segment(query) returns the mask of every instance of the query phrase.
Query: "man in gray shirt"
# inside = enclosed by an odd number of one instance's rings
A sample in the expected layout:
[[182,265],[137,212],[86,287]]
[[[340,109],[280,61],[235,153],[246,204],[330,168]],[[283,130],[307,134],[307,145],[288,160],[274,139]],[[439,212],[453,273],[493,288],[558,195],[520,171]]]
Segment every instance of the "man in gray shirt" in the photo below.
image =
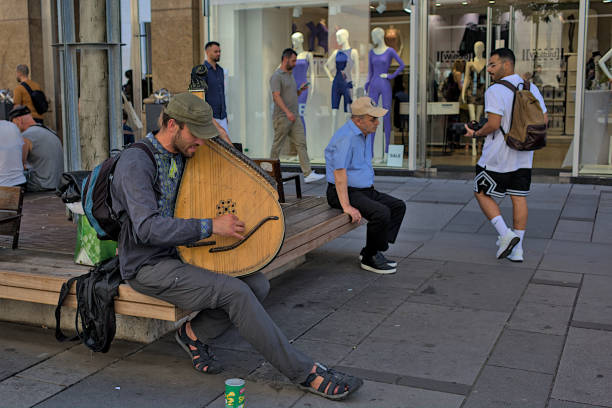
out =
[[34,120],[28,107],[21,105],[16,105],[9,113],[9,118],[20,130],[24,139],[27,153],[26,186],[27,191],[36,191],[55,190],[59,185],[63,171],[63,150],[61,142],[55,133],[46,127],[38,123]]
[[304,181],[307,183],[321,179],[325,176],[311,170],[310,161],[307,152],[306,142],[302,122],[295,119],[299,118],[298,107],[298,95],[305,90],[308,84],[306,84],[298,90],[294,79],[291,72],[296,65],[297,55],[293,49],[288,48],[283,51],[281,59],[281,65],[273,74],[270,79],[270,84],[274,105],[273,117],[274,135],[274,139],[270,155],[271,158],[276,159],[278,158],[283,144],[288,136],[292,143],[296,146],[301,168],[304,175]]
[[135,291],[167,301],[185,310],[200,312],[194,317],[180,326],[175,335],[176,342],[189,354],[193,366],[198,372],[212,374],[220,373],[223,368],[205,342],[219,336],[233,324],[242,336],[276,368],[302,389],[333,399],[342,399],[360,387],[363,380],[324,367],[293,346],[268,315],[261,303],[269,291],[268,279],[259,271],[240,279],[216,273],[182,262],[177,253],[176,246],[190,244],[215,234],[241,239],[246,227],[234,214],[225,214],[212,219],[182,219],[173,217],[176,200],[186,161],[204,141],[220,134],[213,123],[212,109],[205,101],[190,93],[175,95],[164,109],[161,129],[155,134],[148,134],[145,142],[155,158],[155,165],[146,152],[140,149],[128,149],[123,152],[116,165],[111,190],[114,212],[123,220],[119,237],[119,254],[121,275]]

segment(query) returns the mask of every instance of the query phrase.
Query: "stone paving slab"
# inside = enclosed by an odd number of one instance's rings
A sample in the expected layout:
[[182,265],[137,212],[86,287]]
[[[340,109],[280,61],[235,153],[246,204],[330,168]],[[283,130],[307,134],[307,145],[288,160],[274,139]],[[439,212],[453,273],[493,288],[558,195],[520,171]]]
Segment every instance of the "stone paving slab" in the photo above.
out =
[[561,214],[561,218],[569,219],[593,221],[596,215],[599,199],[599,192],[592,189],[593,193],[588,194],[580,193],[575,193],[572,191],[568,198]]
[[[245,386],[246,406],[251,407],[280,408],[285,408],[293,406],[297,400],[303,397],[305,393],[297,388],[295,385],[281,385],[248,381]],[[206,408],[225,408],[225,397],[222,395],[209,404],[205,405]]]
[[21,377],[14,376],[0,382],[0,406],[8,408],[28,408],[62,391],[65,387],[63,386]]
[[[339,310],[329,315],[315,326],[305,333],[302,338],[309,340],[327,341],[329,342],[354,346],[358,344],[376,327],[387,317],[383,314],[371,313],[355,310]],[[354,323],[359,321],[359,325]]]
[[559,240],[576,241],[588,242],[591,241],[591,237],[593,230],[594,222],[590,221],[583,221],[564,219],[560,219],[554,232],[553,239]]
[[383,286],[384,287],[374,287],[370,286],[363,290],[343,305],[342,304],[341,310],[349,312],[361,312],[381,314],[386,316],[392,312],[409,297],[411,292],[404,288]]
[[436,183],[427,186],[416,195],[411,198],[411,201],[418,202],[465,204],[471,200],[474,196],[472,188],[464,183],[446,183],[440,184]]
[[521,263],[514,263],[505,259],[496,259],[497,246],[495,244],[496,239],[494,235],[478,234],[466,234],[451,232],[439,232],[432,240],[424,242],[422,246],[409,256],[412,258],[451,261],[471,263],[493,266],[499,265],[508,266],[515,268],[524,268],[535,269],[538,265],[543,254],[549,242],[548,240],[526,237],[524,249],[525,253],[525,261]]
[[589,404],[583,404],[566,401],[557,400],[552,398],[549,402],[548,408],[607,408],[602,406],[597,406]]
[[437,204],[433,205],[429,203],[406,202],[406,214],[402,224],[402,228],[408,228],[428,230],[440,230],[454,217],[456,213],[460,211],[463,206],[454,204]]
[[[81,344],[54,356],[45,361],[19,373],[20,377],[64,386],[68,386],[72,385],[118,360],[144,347],[140,344],[117,340],[113,342],[111,347],[108,353],[93,353],[88,348]],[[66,371],[66,367],[72,368]]]
[[[558,210],[529,208],[529,216],[525,238],[526,241],[531,238],[545,238],[547,239],[552,237],[559,218],[560,211]],[[509,229],[513,227],[513,223],[512,208],[501,208],[502,215]],[[485,222],[478,231],[479,234],[484,234],[497,235],[497,232],[490,222]]]
[[529,284],[524,294],[523,294],[522,302],[536,303],[551,305],[568,306],[573,306],[577,290],[576,288],[536,284]]
[[612,332],[574,328],[570,328],[552,392],[551,397],[557,399],[595,405],[612,406],[612,358]]
[[543,283],[557,285],[571,285],[575,287],[579,286],[582,280],[582,274],[576,273],[572,273],[551,271],[538,269],[531,282],[538,283]]
[[608,325],[612,331],[612,295],[612,277],[604,276],[585,275],[580,293],[575,309],[573,317],[573,322],[592,323],[603,325]]
[[482,213],[481,211],[475,211],[463,209],[453,217],[451,221],[445,226],[444,231],[456,232],[473,233],[477,232],[487,221],[486,217]]
[[592,241],[598,243],[603,243],[612,244],[612,210],[608,212],[601,211],[601,205],[595,220],[592,236]]
[[102,370],[67,389],[44,402],[39,406],[63,408],[69,406],[84,408],[100,406],[100,401],[105,401],[106,406],[121,407],[145,407],[149,408],[164,407],[203,407],[224,393],[224,382],[226,378],[239,377],[244,378],[262,362],[261,357],[251,353],[217,350],[217,355],[226,369],[222,375],[205,375],[194,370],[186,353],[178,345],[171,346],[167,343],[157,341],[141,351]]
[[519,269],[504,265],[499,265],[482,269],[482,265],[470,263],[447,262],[441,270],[433,275],[419,290],[415,295],[410,298],[410,302],[418,302],[456,307],[466,307],[493,311],[512,312],[530,278],[533,273],[530,269]]
[[546,404],[551,383],[553,379],[552,375],[499,367],[486,366],[477,381],[472,392],[467,399],[462,408],[543,408]]
[[569,320],[572,310],[572,306],[562,306],[525,302],[521,301],[515,310],[509,322],[508,327],[512,329],[556,335],[565,335]]
[[20,372],[65,350],[75,346],[74,342],[60,343],[55,340],[54,331],[28,326],[15,324],[4,322],[0,322],[0,348],[1,352],[0,365],[0,381],[10,376]]
[[403,375],[466,384],[472,384],[495,342],[508,317],[508,313],[486,311],[407,302],[401,306],[350,354],[342,362],[342,366],[355,367],[374,367],[378,370]]
[[444,262],[438,261],[431,261],[406,258],[399,262],[396,274],[382,275],[369,286],[371,288],[398,288],[410,290],[418,288],[420,286],[436,272],[443,268]]
[[564,337],[560,336],[506,329],[503,332],[488,362],[488,365],[505,367],[550,374],[555,373],[564,343]]
[[348,399],[344,401],[333,402],[311,394],[307,395],[298,401],[292,408],[341,408],[345,407],[356,408],[430,408],[459,408],[463,400],[463,396],[419,389],[397,385],[387,384],[369,381],[365,381],[363,387]]
[[564,272],[605,275],[612,276],[612,244],[585,243],[572,241],[564,241],[552,240],[549,245],[539,266],[542,269],[559,271]]

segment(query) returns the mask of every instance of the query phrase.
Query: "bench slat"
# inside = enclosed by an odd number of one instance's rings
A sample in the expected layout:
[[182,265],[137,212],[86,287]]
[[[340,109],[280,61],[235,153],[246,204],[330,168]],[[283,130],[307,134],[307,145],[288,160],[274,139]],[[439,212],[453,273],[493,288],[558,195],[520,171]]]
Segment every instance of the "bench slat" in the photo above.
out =
[[[139,317],[143,317],[171,321],[176,321],[189,314],[170,304],[162,305],[158,305],[138,303],[117,299],[115,302],[115,312],[121,314]],[[0,285],[0,298],[53,305],[57,305],[58,297],[58,293],[50,291]],[[64,306],[76,308],[76,295],[68,295],[64,302]]]

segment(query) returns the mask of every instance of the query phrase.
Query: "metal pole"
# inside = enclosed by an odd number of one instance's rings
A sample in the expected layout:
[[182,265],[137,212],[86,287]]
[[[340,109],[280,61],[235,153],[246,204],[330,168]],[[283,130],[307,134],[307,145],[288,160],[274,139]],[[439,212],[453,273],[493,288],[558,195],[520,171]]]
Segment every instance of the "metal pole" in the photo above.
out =
[[419,16],[420,6],[418,0],[411,5],[410,26],[410,56],[409,79],[409,96],[410,100],[409,117],[409,132],[408,155],[408,170],[416,170],[416,159],[418,116],[418,73],[419,37]]
[[76,50],[67,44],[75,42],[74,17],[73,0],[61,0],[58,4],[58,20],[60,41],[63,45],[60,49],[60,65],[62,89],[62,108],[63,134],[65,159],[65,167],[66,171],[73,171],[81,169],[81,159],[79,126],[78,107],[76,65]]
[[507,47],[514,51],[514,46],[515,40],[514,35],[515,37],[515,10],[513,5],[509,6],[509,29],[508,42]]
[[[486,65],[488,63],[493,45],[491,44],[492,40],[492,19],[493,11],[492,7],[488,6],[487,9],[486,35]],[[486,74],[486,83],[485,85],[487,89],[490,85],[490,76]]]
[[106,31],[107,43],[113,43],[109,47],[107,52],[108,58],[108,87],[109,109],[108,115],[109,125],[109,151],[123,147],[122,112],[121,83],[122,76],[121,72],[120,29],[121,25],[120,16],[120,0],[106,0]]
[[[138,119],[142,121],[143,117],[142,112],[142,68],[141,37],[139,13],[139,0],[131,0],[131,30],[132,34],[131,39],[131,49],[130,64],[132,72],[132,79],[133,99],[132,103]],[[135,129],[138,132],[137,139],[140,139],[143,135]]]
[[419,103],[418,110],[419,127],[418,136],[420,137],[419,156],[422,168],[427,168],[427,159],[426,155],[428,132],[428,127],[427,104],[428,100],[427,87],[429,71],[429,58],[427,50],[428,16],[427,2],[421,0],[419,14],[419,45],[418,52],[421,54],[419,59],[418,72],[419,87],[418,102]]
[[589,4],[589,0],[580,0],[579,7],[578,45],[577,50],[577,69],[575,103],[575,118],[573,143],[572,174],[573,178],[578,176],[580,163],[580,146],[582,126],[582,121],[584,105],[584,88],[585,76],[586,54],[586,35]]

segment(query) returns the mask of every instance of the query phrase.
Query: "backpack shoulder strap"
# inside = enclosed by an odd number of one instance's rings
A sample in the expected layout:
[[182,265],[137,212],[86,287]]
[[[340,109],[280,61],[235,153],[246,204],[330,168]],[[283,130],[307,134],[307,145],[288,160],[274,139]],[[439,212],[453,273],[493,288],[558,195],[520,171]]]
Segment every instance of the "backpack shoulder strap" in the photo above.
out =
[[516,86],[513,85],[513,84],[506,80],[498,80],[500,81],[496,81],[495,84],[499,84],[504,86],[511,90],[514,94],[518,90]]
[[32,90],[30,86],[24,81],[20,83],[26,90],[30,96],[31,97],[33,91]]
[[152,150],[153,146],[146,138],[131,144],[125,149],[133,148],[137,148],[141,150],[145,151],[157,170],[157,163]]
[[523,90],[530,91],[531,93],[530,86],[531,88],[531,83],[528,81],[524,81],[523,86]]
[[[72,337],[68,337],[64,335],[60,327],[61,313],[61,308],[63,303],[65,299],[69,293],[70,289],[75,281],[79,281],[83,276],[83,275],[71,278],[66,282],[62,284],[57,306],[55,310],[56,325],[55,336],[57,340],[61,342],[68,341],[74,341],[79,339],[78,334]],[[78,327],[77,330],[78,333]]]

